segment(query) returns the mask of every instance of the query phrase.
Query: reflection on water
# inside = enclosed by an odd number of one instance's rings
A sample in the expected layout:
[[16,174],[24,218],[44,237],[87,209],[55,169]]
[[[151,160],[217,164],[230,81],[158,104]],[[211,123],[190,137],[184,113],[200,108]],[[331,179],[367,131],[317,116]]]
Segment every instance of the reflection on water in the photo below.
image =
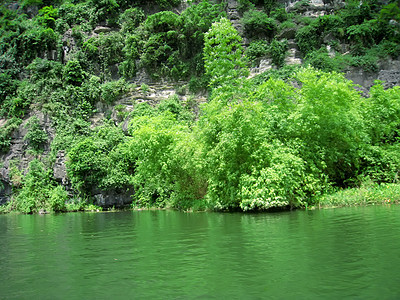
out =
[[55,215],[0,215],[0,298],[11,299],[29,298],[54,299],[58,298],[79,299],[109,298],[178,299],[196,298],[217,299],[223,298],[282,299],[337,299],[346,298],[369,299],[400,299],[398,272],[400,265],[400,206],[380,206],[324,210],[253,214],[229,213],[186,213],[171,211],[152,211],[105,213],[78,213]]

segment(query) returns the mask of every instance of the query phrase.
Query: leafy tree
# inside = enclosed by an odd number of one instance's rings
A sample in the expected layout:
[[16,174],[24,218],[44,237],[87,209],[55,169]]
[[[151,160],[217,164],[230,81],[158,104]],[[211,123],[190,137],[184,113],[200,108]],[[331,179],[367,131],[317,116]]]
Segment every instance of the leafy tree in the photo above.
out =
[[247,76],[248,72],[245,59],[243,56],[243,49],[241,43],[242,40],[237,31],[233,27],[229,20],[225,18],[221,18],[220,22],[213,23],[211,28],[205,35],[204,56],[206,75],[210,78],[209,85],[213,90],[228,87],[235,88],[240,86],[243,79]]
[[363,128],[363,124],[358,105],[360,101],[359,93],[353,88],[352,83],[339,74],[335,73],[326,73],[308,68],[298,72],[297,77],[302,85],[300,92],[299,104],[291,117],[293,124],[291,136],[301,139],[304,143],[303,157],[317,166],[336,184],[343,185],[346,179],[356,175],[359,163],[358,147],[366,141],[366,136]]
[[177,122],[175,118],[171,112],[167,111],[163,113],[152,117],[146,116],[136,118],[131,121],[129,130],[132,137],[127,145],[129,155],[136,157],[135,172],[133,180],[135,187],[135,203],[139,206],[156,206],[160,207],[171,206],[184,208],[189,207],[193,207],[193,201],[200,198],[204,195],[204,181],[200,171],[193,162],[193,151],[196,151],[195,140],[190,137],[188,127],[181,123]]

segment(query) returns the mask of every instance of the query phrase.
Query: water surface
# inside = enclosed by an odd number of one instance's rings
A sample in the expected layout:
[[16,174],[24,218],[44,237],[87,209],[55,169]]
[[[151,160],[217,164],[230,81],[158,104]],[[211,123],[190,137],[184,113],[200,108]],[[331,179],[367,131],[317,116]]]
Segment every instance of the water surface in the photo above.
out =
[[203,299],[400,299],[400,206],[365,207],[255,214],[229,213],[187,213],[172,211],[137,211],[110,213],[75,213],[55,215],[0,215],[0,299]]

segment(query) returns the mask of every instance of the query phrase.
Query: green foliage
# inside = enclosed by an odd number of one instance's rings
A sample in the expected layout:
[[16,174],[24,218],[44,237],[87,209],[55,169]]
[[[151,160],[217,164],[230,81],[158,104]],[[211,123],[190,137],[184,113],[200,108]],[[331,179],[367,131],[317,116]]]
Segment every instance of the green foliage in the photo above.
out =
[[248,70],[245,67],[246,63],[243,57],[243,49],[241,43],[242,39],[241,38],[228,19],[222,18],[219,22],[213,23],[211,28],[205,35],[204,57],[206,74],[210,79],[209,86],[213,88],[222,87],[228,85],[232,86],[239,85],[239,82],[248,74]]
[[196,141],[190,136],[188,127],[178,122],[171,112],[167,111],[159,115],[152,117],[144,116],[133,119],[130,125],[130,133],[132,137],[127,144],[128,152],[136,157],[134,181],[135,187],[134,205],[139,206],[171,206],[183,208],[189,207],[193,207],[195,202],[204,196],[205,183],[200,171],[196,166],[194,161],[193,152],[196,151]]
[[345,25],[345,29],[346,28],[353,25],[357,25],[363,23],[365,19],[366,20],[371,19],[372,15],[371,5],[374,1],[364,1],[361,3],[357,1],[353,0],[348,0],[346,4],[345,8],[340,10],[339,13],[340,17],[344,20]]
[[41,8],[38,13],[37,21],[42,25],[49,28],[55,29],[56,19],[58,16],[58,10],[54,8],[52,7],[54,6],[46,6],[42,8]]
[[154,79],[158,79],[162,76],[176,80],[187,79],[191,75],[202,76],[204,72],[204,64],[202,58],[203,38],[204,34],[210,27],[213,22],[219,19],[221,15],[225,15],[222,9],[222,5],[212,4],[207,1],[203,1],[197,4],[190,3],[190,5],[180,16],[170,11],[163,11],[151,15],[136,28],[129,31],[125,38],[125,45],[123,49],[125,58],[120,67],[121,74],[128,78],[135,76],[137,69],[144,68]]
[[[226,16],[222,6],[217,4],[212,4],[204,0],[196,5],[192,5],[184,11],[181,15],[183,22],[182,32],[187,40],[187,42],[182,46],[182,51],[185,58],[191,58],[201,53],[204,43],[204,35],[210,28],[213,23],[220,20],[220,18]],[[200,64],[197,60],[194,66],[198,74],[203,73],[202,60],[200,60]]]
[[139,36],[135,34],[127,34],[125,40],[125,45],[123,49],[125,59],[121,64],[119,68],[120,73],[125,77],[128,78],[135,76],[137,70],[136,61],[139,59],[140,55],[140,47],[139,45],[141,41],[140,36]]
[[279,41],[275,39],[270,43],[268,51],[274,65],[278,67],[282,67],[284,64],[288,48],[288,44],[287,40],[283,40]]
[[338,72],[342,71],[346,64],[345,58],[339,55],[332,57],[328,54],[327,48],[320,48],[320,49],[310,52],[306,55],[305,59],[305,63],[313,67],[324,71],[329,72],[333,71]]
[[15,92],[18,86],[18,81],[14,80],[9,72],[1,72],[0,75],[0,107],[6,99],[8,97],[12,96]]
[[247,58],[251,61],[253,61],[257,58],[268,55],[272,59],[272,63],[278,67],[283,67],[288,48],[288,44],[287,40],[283,40],[279,41],[275,39],[269,44],[264,40],[259,40],[251,43],[247,49],[245,53]]
[[50,206],[52,210],[57,212],[62,211],[66,211],[66,203],[68,199],[68,194],[62,185],[58,185],[50,191],[49,195],[49,199],[48,201]]
[[89,191],[99,185],[102,178],[106,176],[105,163],[106,165],[106,158],[102,149],[91,139],[88,138],[76,144],[68,153],[68,161],[67,165],[68,175],[74,187],[79,191]]
[[105,190],[117,188],[124,189],[131,181],[131,169],[133,166],[130,162],[129,157],[125,157],[119,145],[123,142],[125,138],[122,130],[114,125],[110,122],[96,128],[94,132],[89,136],[78,142],[71,147],[68,152],[67,169],[68,175],[74,188],[80,193],[90,195],[92,191],[98,188]]
[[124,39],[121,33],[117,32],[111,32],[105,34],[101,33],[97,36],[90,38],[83,43],[82,49],[86,55],[90,62],[93,62],[88,67],[93,72],[100,73],[99,76],[101,76],[103,80],[108,78],[111,76],[109,66],[122,62],[124,58],[123,52],[124,44]]
[[388,204],[395,204],[399,203],[400,187],[398,184],[381,184],[379,185],[371,181],[366,180],[359,188],[343,190],[339,190],[335,193],[324,195],[318,199],[318,205],[321,207],[337,207],[350,206],[365,205]]
[[168,77],[175,77],[173,73],[175,72],[178,77],[180,75],[184,76],[186,67],[179,59],[179,49],[180,39],[179,30],[181,26],[181,20],[178,15],[170,11],[164,11],[152,15],[147,18],[143,25],[144,29],[147,34],[145,37],[145,41],[142,41],[142,52],[140,56],[140,60],[143,67],[145,68],[155,77],[160,75],[164,75]]
[[392,89],[385,90],[379,80],[370,90],[370,97],[365,100],[365,117],[371,137],[371,143],[374,145],[381,143],[393,143],[397,141],[400,136],[400,87],[395,87]]
[[180,19],[178,15],[170,11],[163,11],[151,15],[147,18],[144,24],[145,29],[151,32],[158,33],[166,33],[170,31],[173,31],[178,29],[180,25]]
[[162,8],[169,8],[178,6],[181,2],[181,0],[156,0],[157,4]]
[[139,8],[130,8],[126,10],[125,11],[125,12],[120,15],[119,20],[120,25],[121,23],[121,28],[122,32],[127,33],[133,32],[145,19],[145,15],[143,10]]
[[314,50],[315,49],[319,48],[319,47],[321,43],[319,32],[317,27],[313,25],[307,25],[298,30],[296,34],[296,38],[297,44],[299,48],[303,53],[307,53]]
[[1,127],[0,136],[0,153],[4,153],[8,152],[10,145],[11,145],[12,133],[15,129],[17,129],[22,122],[22,120],[14,117],[15,118],[8,119],[6,123]]
[[160,102],[157,107],[157,111],[162,114],[163,113],[167,111],[173,114],[178,121],[184,121],[189,122],[189,123],[193,121],[194,115],[184,107],[183,106],[179,99],[175,94],[174,96]]
[[52,170],[47,169],[41,161],[34,159],[29,163],[28,172],[23,178],[22,182],[22,186],[17,196],[12,201],[12,209],[25,213],[35,213],[41,211],[54,211],[56,212],[65,210],[65,202],[68,196],[65,190],[62,186],[55,186],[52,181],[51,174]]
[[245,54],[247,58],[251,61],[257,60],[256,59],[267,55],[268,54],[269,46],[268,42],[264,40],[258,40],[250,43],[250,44],[246,49]]
[[366,137],[362,129],[363,124],[357,105],[360,101],[359,93],[352,87],[351,82],[347,81],[343,76],[336,73],[325,73],[311,69],[305,69],[297,74],[297,78],[301,82],[302,86],[300,94],[299,104],[293,117],[294,129],[294,137],[297,137],[304,141],[307,160],[311,160],[321,170],[334,182],[338,184],[343,184],[346,179],[356,174],[359,162],[357,152],[359,146],[365,141]]
[[274,19],[268,17],[268,15],[263,12],[255,10],[252,10],[245,12],[243,16],[242,21],[246,35],[252,38],[272,38],[277,29],[277,25]]
[[368,21],[364,21],[362,24],[349,26],[346,30],[347,35],[349,40],[353,43],[352,53],[356,55],[364,54],[363,51],[365,47],[370,47],[374,42],[374,37],[376,34],[376,20],[372,20]]
[[285,8],[278,8],[270,12],[270,17],[271,17],[280,22],[284,22],[288,20],[291,16],[292,15],[287,13]]
[[69,60],[64,69],[64,79],[66,83],[71,84],[76,86],[80,86],[84,80],[84,76],[82,68],[79,62],[80,61]]
[[101,87],[101,100],[109,104],[111,104],[123,95],[128,91],[128,86],[127,82],[123,79],[121,79],[117,81],[112,81],[104,83]]
[[48,136],[40,124],[40,122],[37,116],[32,116],[27,122],[24,127],[29,129],[24,137],[24,140],[28,141],[30,147],[35,151],[40,151],[48,140]]
[[95,21],[96,8],[88,2],[81,2],[75,3],[65,2],[59,7],[58,12],[59,16],[71,29],[74,25],[90,23],[92,27],[94,25]]
[[306,177],[305,170],[305,163],[301,158],[294,154],[292,149],[286,148],[281,145],[276,146],[272,144],[270,165],[249,175],[243,175],[241,179],[241,192],[242,200],[239,207],[244,211],[253,210],[265,210],[271,208],[276,208],[289,206],[301,206],[306,199],[306,194],[303,189],[304,182]]

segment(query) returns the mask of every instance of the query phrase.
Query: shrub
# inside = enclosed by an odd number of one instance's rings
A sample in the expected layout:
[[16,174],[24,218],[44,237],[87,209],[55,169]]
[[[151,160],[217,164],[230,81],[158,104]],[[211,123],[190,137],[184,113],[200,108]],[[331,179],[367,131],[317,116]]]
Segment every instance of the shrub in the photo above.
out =
[[312,162],[329,177],[332,182],[342,185],[346,179],[356,175],[359,165],[358,147],[364,143],[367,137],[363,128],[363,124],[358,105],[360,101],[359,93],[354,89],[351,82],[346,80],[343,76],[336,73],[326,73],[308,68],[299,72],[296,76],[302,85],[301,92],[296,111],[293,115],[293,134],[305,143],[303,156],[308,162]]
[[145,19],[145,15],[143,10],[139,8],[130,8],[126,10],[125,11],[125,12],[121,14],[119,18],[119,22],[121,25],[122,32],[127,33],[133,32]]
[[71,61],[68,61],[64,69],[64,78],[66,82],[66,83],[71,84],[76,86],[80,86],[82,83],[84,79],[84,74],[81,66],[79,61],[73,60],[69,60]]
[[26,213],[32,213],[37,212],[40,210],[48,210],[50,209],[48,201],[49,197],[49,191],[52,187],[50,173],[45,167],[41,161],[34,159],[29,163],[28,170],[27,174],[23,177],[22,182],[22,188],[14,199],[13,202],[13,208],[21,212]]
[[306,199],[306,195],[303,188],[305,177],[305,162],[299,157],[294,154],[292,149],[285,148],[281,146],[273,146],[272,149],[270,166],[262,169],[249,175],[245,175],[241,176],[241,195],[242,199],[240,203],[240,208],[245,211],[250,210],[265,210],[271,208],[276,208],[289,206],[301,206]]
[[131,121],[129,131],[132,137],[126,145],[128,156],[135,157],[135,172],[133,180],[135,186],[134,205],[139,206],[155,206],[160,207],[171,206],[183,208],[188,207],[193,207],[193,202],[201,198],[204,194],[204,182],[201,172],[193,160],[193,151],[196,151],[196,141],[190,137],[188,127],[183,124],[180,124],[170,112],[166,111],[160,115],[151,117],[147,116],[139,117],[135,118]]
[[59,185],[49,191],[49,205],[52,211],[59,212],[66,211],[66,202],[68,199],[68,194],[64,188],[63,186]]
[[337,54],[335,57],[330,57],[326,48],[325,47],[308,53],[305,57],[305,63],[308,65],[326,72],[333,72],[331,71],[339,72],[343,70],[346,64],[345,58]]
[[276,20],[268,17],[268,15],[262,12],[255,10],[250,10],[243,15],[242,22],[244,26],[245,33],[250,37],[253,38],[257,37],[260,38],[264,37],[268,38],[272,38],[277,28]]
[[270,43],[268,51],[273,63],[274,64],[278,67],[282,67],[284,64],[287,53],[288,48],[288,44],[287,40],[283,40],[279,41],[275,39]]
[[101,86],[101,99],[105,102],[109,104],[111,104],[114,102],[128,91],[128,86],[127,82],[123,79],[119,79],[121,80],[107,82],[102,85]]
[[248,57],[250,61],[254,61],[256,59],[260,57],[262,57],[268,54],[269,47],[268,46],[268,42],[264,40],[258,40],[250,43],[250,44],[246,49],[245,53],[247,57]]
[[30,147],[35,151],[39,151],[47,141],[48,140],[48,136],[46,132],[45,132],[40,124],[39,120],[37,116],[32,116],[25,125],[25,128],[28,128],[28,130],[25,136],[24,135],[24,140],[28,141]]
[[303,53],[307,53],[316,49],[318,49],[321,44],[321,39],[318,30],[318,28],[313,24],[302,27],[298,30],[296,34],[296,38],[297,44],[299,48]]
[[22,121],[21,119],[15,117],[8,120],[7,120],[6,124],[1,127],[0,136],[0,153],[7,153],[11,144],[12,134],[13,131],[18,128]]

